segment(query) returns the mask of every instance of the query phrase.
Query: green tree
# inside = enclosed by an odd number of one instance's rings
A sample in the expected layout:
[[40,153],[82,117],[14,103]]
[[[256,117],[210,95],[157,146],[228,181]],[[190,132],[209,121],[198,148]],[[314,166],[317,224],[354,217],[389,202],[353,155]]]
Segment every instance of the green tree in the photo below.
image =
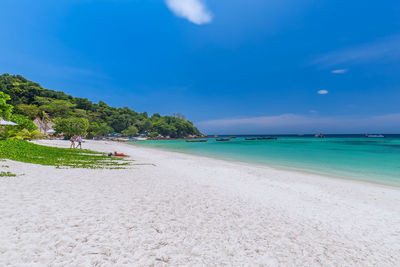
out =
[[[12,114],[11,118],[11,122],[12,121],[18,124],[17,126],[12,126],[13,129],[21,129],[19,130],[25,129],[29,131],[33,131],[38,129],[38,127],[26,116],[19,114]],[[9,127],[11,127],[10,125]]]
[[54,130],[58,133],[62,133],[66,139],[70,138],[71,136],[76,135],[86,136],[88,128],[89,128],[89,123],[87,119],[85,118],[57,118],[55,121]]
[[113,132],[114,130],[113,128],[106,123],[100,123],[99,126],[99,128],[97,132],[97,135],[105,136]]
[[6,102],[12,99],[10,97],[9,95],[4,93],[5,92],[0,92],[0,117],[1,117],[6,120],[10,119],[12,112],[13,108],[14,107]]
[[72,113],[73,116],[76,117],[88,118],[87,111],[82,109],[77,109],[79,108],[75,109],[74,110]]
[[113,132],[113,128],[107,125],[109,124],[102,122],[103,123],[92,122],[89,127],[89,130],[88,128],[89,133],[88,137],[90,138],[96,136],[106,136],[111,133]]
[[150,119],[145,119],[141,121],[138,124],[140,131],[141,132],[143,132],[151,130],[152,126],[152,123]]
[[123,135],[126,136],[132,137],[137,135],[138,134],[138,130],[135,126],[131,125],[133,126],[130,126],[126,129],[123,131],[122,132]]
[[151,117],[151,118],[153,121],[157,120],[161,118],[161,115],[158,113],[154,113]]
[[161,120],[154,123],[152,128],[154,132],[158,132],[160,134],[164,136],[177,137],[177,129],[173,126],[162,120]]
[[71,103],[67,100],[61,100],[55,99],[57,100],[50,99],[41,97],[43,98],[37,98],[39,102],[44,103],[40,106],[40,110],[44,111],[54,117],[65,117],[71,114],[71,111],[74,109],[76,105]]
[[17,112],[26,116],[30,119],[33,120],[40,116],[41,114],[40,110],[36,105],[30,104],[31,105],[25,104],[19,104],[16,108],[16,112]]

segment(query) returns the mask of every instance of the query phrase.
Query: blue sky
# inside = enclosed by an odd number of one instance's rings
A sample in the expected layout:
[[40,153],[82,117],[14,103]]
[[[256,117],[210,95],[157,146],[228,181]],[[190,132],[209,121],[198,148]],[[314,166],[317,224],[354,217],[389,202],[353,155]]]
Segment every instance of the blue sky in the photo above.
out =
[[384,3],[376,1],[278,0],[77,0],[3,0],[1,4],[0,29],[0,72],[23,75],[47,88],[64,91],[75,96],[86,97],[94,101],[103,100],[113,106],[128,106],[138,111],[158,112],[162,114],[183,113],[206,133],[248,133],[379,132],[394,133],[400,131],[400,1],[389,0]]

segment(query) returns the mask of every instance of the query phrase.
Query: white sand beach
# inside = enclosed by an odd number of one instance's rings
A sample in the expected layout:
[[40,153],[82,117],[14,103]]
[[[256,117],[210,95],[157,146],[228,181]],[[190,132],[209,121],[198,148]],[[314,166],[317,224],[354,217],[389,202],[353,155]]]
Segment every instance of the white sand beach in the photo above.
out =
[[[320,176],[158,150],[120,143],[99,141],[86,141],[83,147],[98,151],[110,152],[117,151],[130,155],[135,164],[127,169],[106,170],[98,169],[59,169],[52,167],[8,161],[0,163],[19,176],[0,178],[0,266],[235,266],[400,266],[400,188],[330,178]],[[37,143],[69,148],[69,141],[37,141]]]

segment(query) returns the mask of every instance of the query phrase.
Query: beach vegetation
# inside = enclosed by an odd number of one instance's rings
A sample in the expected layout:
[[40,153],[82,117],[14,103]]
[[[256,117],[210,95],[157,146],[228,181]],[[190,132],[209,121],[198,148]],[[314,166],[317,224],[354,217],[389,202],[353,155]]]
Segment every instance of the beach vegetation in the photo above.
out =
[[37,126],[26,116],[22,114],[12,114],[13,106],[7,103],[7,101],[11,100],[10,96],[0,91],[0,112],[4,118],[8,119],[17,124],[18,125],[8,125],[0,126],[0,139],[21,139],[30,140],[38,138],[42,138],[43,136],[38,130]]
[[83,168],[105,168],[110,169],[119,168],[123,168],[130,164],[130,162],[126,160],[118,158],[110,157],[102,153],[82,149],[82,150],[52,147],[45,146],[34,144],[24,140],[9,139],[0,141],[0,158],[23,162],[30,163],[60,167]]
[[15,174],[14,174],[8,171],[7,172],[3,171],[0,172],[0,177],[14,177],[17,175]]
[[29,131],[26,129],[22,129],[18,130],[17,128],[12,128],[12,126],[5,126],[4,130],[0,132],[0,140],[11,139],[16,139],[29,140],[40,139],[44,137],[44,134],[39,132],[38,130]]
[[[0,79],[0,114],[5,120],[11,116],[12,106],[16,107],[14,113],[23,115],[32,120],[36,118],[40,118],[47,121],[58,121],[59,125],[67,123],[64,119],[71,119],[75,123],[79,117],[80,123],[88,121],[88,126],[84,131],[76,132],[73,134],[88,133],[88,136],[104,136],[113,132],[120,133],[128,129],[132,126],[137,127],[138,133],[145,134],[150,134],[156,132],[164,136],[177,137],[184,137],[190,135],[200,135],[199,130],[180,113],[175,113],[171,116],[165,116],[155,113],[150,117],[147,112],[139,113],[127,107],[112,107],[101,101],[95,103],[85,98],[74,97],[61,92],[43,88],[37,83],[30,81],[19,75],[1,74]],[[66,138],[73,133],[68,132],[63,134]],[[61,129],[69,128],[64,125],[57,132],[62,132]]]

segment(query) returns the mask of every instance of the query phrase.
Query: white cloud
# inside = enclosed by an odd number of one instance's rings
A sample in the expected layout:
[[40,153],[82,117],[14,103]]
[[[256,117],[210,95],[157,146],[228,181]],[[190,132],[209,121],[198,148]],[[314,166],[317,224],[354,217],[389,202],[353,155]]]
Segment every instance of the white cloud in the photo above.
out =
[[340,50],[331,52],[321,56],[311,63],[328,67],[344,64],[357,64],[371,62],[383,61],[398,60],[400,57],[400,34],[397,34],[368,43],[360,45],[350,47]]
[[327,90],[320,90],[316,92],[321,95],[325,95],[329,93]]
[[335,69],[337,70],[332,70],[331,73],[336,74],[343,74],[349,71],[347,70],[349,69]]
[[188,19],[191,22],[199,25],[211,22],[212,20],[212,14],[207,8],[202,0],[166,0],[166,4],[168,7],[176,16]]
[[303,133],[317,133],[321,132],[328,133],[394,133],[400,131],[400,114],[389,114],[377,116],[364,116],[360,117],[350,116],[319,116],[315,114],[306,115],[290,114],[281,114],[283,115],[241,118],[230,118],[200,122],[195,124],[205,133],[230,134],[279,134],[292,133],[290,134]]

